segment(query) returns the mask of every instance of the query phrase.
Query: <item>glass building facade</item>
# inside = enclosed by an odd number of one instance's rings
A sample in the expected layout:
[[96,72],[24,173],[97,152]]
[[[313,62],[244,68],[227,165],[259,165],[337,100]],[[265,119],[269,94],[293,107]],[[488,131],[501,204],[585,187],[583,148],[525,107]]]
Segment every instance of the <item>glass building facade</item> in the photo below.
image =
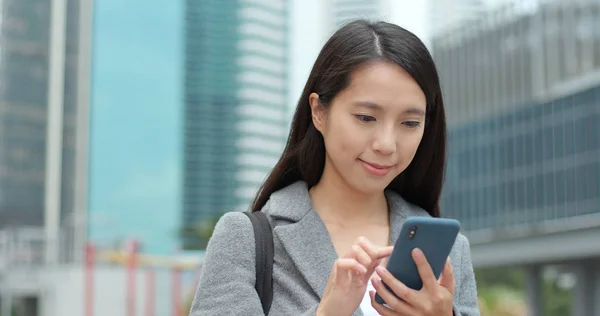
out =
[[[5,0],[0,2],[0,229],[10,226],[43,226],[46,176],[46,153],[48,110],[48,86],[51,75],[50,70],[50,1],[34,0]],[[65,222],[74,211],[75,156],[77,119],[78,30],[79,8],[78,0],[67,0],[66,5],[66,17],[65,52],[62,131],[62,155],[60,201],[60,218]]]
[[227,211],[246,209],[258,188],[281,154],[287,134],[287,96],[289,32],[288,1],[196,1],[188,0],[186,4],[185,35],[185,93],[183,203],[183,223],[195,223],[211,217],[218,216]]
[[600,2],[582,1],[566,4],[555,0],[536,7],[517,5],[490,13],[479,21],[470,23],[456,32],[437,37],[433,42],[433,50],[443,86],[449,126],[449,157],[443,203],[444,215],[459,218],[468,231],[498,231],[560,219],[562,220],[600,213],[600,75]]

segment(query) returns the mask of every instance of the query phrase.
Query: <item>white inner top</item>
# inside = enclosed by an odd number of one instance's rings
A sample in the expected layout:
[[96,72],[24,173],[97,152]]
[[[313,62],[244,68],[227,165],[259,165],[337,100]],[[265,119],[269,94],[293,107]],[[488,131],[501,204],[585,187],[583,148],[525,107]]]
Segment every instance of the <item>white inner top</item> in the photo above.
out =
[[371,304],[371,299],[369,295],[369,291],[375,291],[375,289],[370,280],[369,281],[365,293],[361,302],[360,307],[364,315],[365,316],[380,316],[380,315],[374,308]]

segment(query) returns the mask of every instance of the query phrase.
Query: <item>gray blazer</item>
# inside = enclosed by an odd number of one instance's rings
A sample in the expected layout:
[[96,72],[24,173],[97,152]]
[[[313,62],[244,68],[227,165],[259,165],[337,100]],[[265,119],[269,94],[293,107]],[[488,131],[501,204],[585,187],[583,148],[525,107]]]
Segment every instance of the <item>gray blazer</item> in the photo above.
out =
[[[337,255],[326,228],[313,208],[306,184],[302,182],[297,182],[274,193],[262,210],[269,218],[273,228],[274,242],[273,288],[274,296],[269,315],[313,315],[324,291],[334,262]],[[208,245],[197,291],[193,301],[190,316],[233,315],[264,315],[255,287],[255,249],[254,234],[250,219],[240,212],[231,212],[224,215],[217,224]],[[476,285],[471,260],[468,240],[461,234],[457,239],[450,256],[451,263],[453,267],[456,287],[454,302],[455,315],[468,316],[479,316]],[[387,191],[386,195],[391,209],[390,217],[392,242],[398,237],[404,220],[409,216],[430,216],[427,212],[407,202],[394,192]],[[360,307],[352,315],[363,316]]]

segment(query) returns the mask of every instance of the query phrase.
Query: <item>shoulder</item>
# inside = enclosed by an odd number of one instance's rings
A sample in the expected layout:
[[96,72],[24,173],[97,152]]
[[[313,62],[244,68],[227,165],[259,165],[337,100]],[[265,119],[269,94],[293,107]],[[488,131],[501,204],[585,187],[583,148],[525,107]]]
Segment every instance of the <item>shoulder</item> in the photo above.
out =
[[217,236],[229,236],[229,238],[236,238],[234,239],[250,237],[253,235],[253,229],[249,217],[242,212],[238,211],[231,211],[233,212],[228,212],[221,216],[216,225],[213,232],[213,237]]
[[470,244],[469,240],[463,233],[459,233],[457,236],[454,246],[455,249],[462,255],[466,254],[464,253],[470,251]]
[[212,236],[225,234],[238,237],[242,237],[247,236],[252,233],[252,229],[250,220],[246,215],[241,212],[237,211],[231,211],[233,212],[228,212],[221,216],[216,225]]
[[[191,309],[190,315],[223,315],[235,311],[235,314],[250,314],[255,315],[260,314],[262,310],[255,289],[255,249],[252,224],[247,216],[240,212],[228,212],[223,215],[217,223],[208,244],[200,272],[197,289]],[[231,306],[231,302],[239,302]]]
[[459,270],[465,268],[471,269],[470,248],[470,243],[468,238],[463,234],[459,233],[455,241],[453,248],[451,252],[451,257],[453,264],[454,268]]
[[246,253],[249,255],[254,252],[254,240],[253,235],[254,233],[251,222],[247,216],[241,212],[227,212],[218,221],[215,227],[207,248],[207,257],[212,253],[208,249],[217,249],[222,253],[222,249],[231,249],[230,253],[237,252],[237,256]]

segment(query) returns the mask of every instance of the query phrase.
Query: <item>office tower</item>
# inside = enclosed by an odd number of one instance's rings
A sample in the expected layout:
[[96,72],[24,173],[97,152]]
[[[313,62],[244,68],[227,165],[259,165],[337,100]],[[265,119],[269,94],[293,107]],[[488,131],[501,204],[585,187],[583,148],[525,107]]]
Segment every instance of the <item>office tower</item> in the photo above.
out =
[[442,209],[444,216],[458,218],[470,240],[473,262],[476,267],[521,266],[527,263],[527,300],[533,315],[542,315],[541,296],[542,269],[560,261],[562,273],[573,273],[577,283],[572,289],[573,302],[571,315],[599,315],[600,309],[594,298],[600,291],[597,244],[600,237],[600,110],[600,3],[596,1],[569,2],[550,0],[535,4],[531,1],[516,1],[513,6],[501,6],[486,13],[483,18],[433,38],[434,56],[441,79],[449,130],[449,153]]
[[261,183],[274,165],[282,151],[286,135],[286,101],[288,73],[287,67],[289,42],[288,1],[199,1],[187,0],[186,5],[185,48],[185,84],[183,222],[189,224],[233,210],[246,209]]
[[[596,205],[585,203],[589,199],[598,199],[600,195],[598,180],[600,168],[597,152],[600,142],[598,118],[599,83],[586,77],[600,67],[600,45],[594,45],[594,39],[598,37],[593,21],[595,17],[580,12],[598,12],[598,3],[581,2],[579,6],[563,7],[557,2],[550,2],[540,7],[536,14],[506,14],[506,9],[492,12],[478,23],[465,26],[461,33],[442,35],[434,39],[434,54],[443,86],[451,144],[448,166],[446,205],[456,215],[464,218],[466,226],[472,229],[532,223],[541,220],[560,219],[599,211]],[[547,30],[558,29],[564,32],[551,33]],[[534,33],[536,41],[530,41]]]
[[[84,57],[86,40],[80,40],[80,28],[88,29],[87,25],[80,25],[81,7],[79,0],[57,1],[5,0],[0,3],[0,220],[0,229],[25,227],[43,227],[46,231],[46,238],[54,245],[64,238],[72,238],[73,234],[83,235],[83,230],[74,231],[80,211],[84,211],[85,204],[80,193],[85,193],[85,162],[87,101],[86,96],[86,61]],[[48,251],[48,255],[57,257],[58,251]],[[73,252],[65,250],[64,257]]]

